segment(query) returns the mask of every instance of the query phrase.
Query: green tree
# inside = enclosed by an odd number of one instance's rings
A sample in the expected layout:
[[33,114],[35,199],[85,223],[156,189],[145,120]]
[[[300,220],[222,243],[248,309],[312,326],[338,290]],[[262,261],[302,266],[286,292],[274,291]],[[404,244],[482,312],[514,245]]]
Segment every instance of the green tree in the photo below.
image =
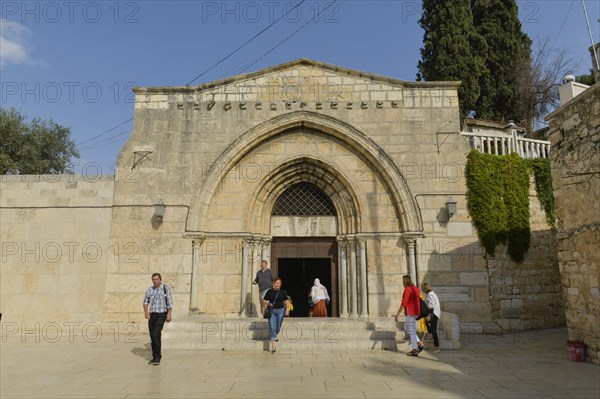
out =
[[473,18],[470,5],[471,0],[455,0],[451,1],[423,0],[423,13],[419,21],[420,26],[424,29],[423,46],[420,51],[421,59],[418,63],[418,69],[417,80],[438,81],[460,80],[462,83],[458,91],[461,121],[473,111],[480,94],[479,81],[486,68],[483,59],[487,49],[484,38],[475,31],[473,24]]
[[495,120],[513,120],[519,122],[526,119],[527,104],[523,98],[519,89],[520,75],[523,71],[523,65],[530,65],[531,40],[523,31],[518,16],[518,8],[515,0],[472,0],[473,23],[477,32],[484,37],[488,48],[485,60],[486,70],[480,81],[480,95],[475,106],[477,117]]
[[590,73],[588,74],[583,74],[576,76],[576,82],[591,86],[595,84],[595,79],[593,71],[593,69],[590,69]]
[[0,108],[0,174],[55,174],[67,172],[68,165],[72,158],[78,158],[79,154],[70,136],[70,128],[61,126],[50,120],[44,120],[36,118],[27,123],[26,117],[13,108],[7,109]]
[[560,104],[558,87],[565,76],[573,73],[577,67],[577,63],[573,58],[568,48],[564,47],[552,49],[549,36],[537,41],[537,45],[532,54],[530,62],[523,60],[521,73],[519,75],[519,90],[524,106],[523,119],[517,120],[527,127],[529,132],[533,132],[547,114],[557,108]]

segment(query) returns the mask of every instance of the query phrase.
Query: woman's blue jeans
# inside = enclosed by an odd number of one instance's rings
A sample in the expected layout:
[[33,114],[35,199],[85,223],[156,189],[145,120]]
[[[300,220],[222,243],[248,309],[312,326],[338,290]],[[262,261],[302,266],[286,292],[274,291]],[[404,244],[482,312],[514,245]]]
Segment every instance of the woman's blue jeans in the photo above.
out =
[[275,307],[272,311],[272,315],[269,319],[270,341],[274,341],[276,340],[281,328],[284,316],[284,308],[275,309]]

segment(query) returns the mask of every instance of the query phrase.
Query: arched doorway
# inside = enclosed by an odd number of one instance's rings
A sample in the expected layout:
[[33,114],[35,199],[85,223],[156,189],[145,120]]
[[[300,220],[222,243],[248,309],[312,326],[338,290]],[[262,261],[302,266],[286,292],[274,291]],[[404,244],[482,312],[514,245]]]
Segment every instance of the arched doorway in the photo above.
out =
[[315,278],[319,278],[322,284],[327,287],[332,301],[327,306],[329,316],[338,316],[337,242],[335,237],[337,233],[337,211],[331,199],[320,189],[314,185],[304,181],[293,185],[281,194],[275,203],[271,215],[271,232],[272,236],[271,257],[273,271],[282,278],[284,287],[294,302],[294,310],[291,317],[309,317],[308,294]]
[[[317,247],[322,244],[311,242],[327,239],[337,256],[337,263],[331,265],[333,291],[339,289],[332,298],[338,302],[336,306],[332,303],[332,313],[344,317],[369,317],[370,302],[376,314],[387,312],[385,283],[391,264],[398,267],[405,252],[398,247],[398,236],[411,237],[422,230],[417,205],[398,169],[386,153],[361,132],[333,118],[304,111],[299,111],[274,118],[248,131],[217,158],[215,169],[208,172],[206,180],[195,196],[188,219],[189,231],[199,231],[223,241],[217,244],[228,252],[219,259],[227,268],[213,270],[240,271],[240,315],[254,316],[259,304],[257,286],[251,283],[262,259],[266,259],[274,269],[279,268],[276,247],[288,239],[299,245]],[[316,187],[329,198],[335,209],[335,216],[297,216],[292,212],[287,216],[272,215],[276,203],[287,190],[301,183],[306,183]],[[414,240],[408,244],[408,265],[414,265]],[[299,267],[309,268],[306,259],[319,259],[319,256],[296,257]],[[229,253],[235,253],[236,244],[241,254],[238,265],[229,260]],[[260,168],[260,173],[234,175],[247,167]],[[298,304],[306,299],[303,292],[300,298],[293,298]],[[211,292],[204,299],[217,301]],[[274,223],[275,218],[287,218],[281,223]],[[333,217],[334,223],[327,222],[326,217]]]

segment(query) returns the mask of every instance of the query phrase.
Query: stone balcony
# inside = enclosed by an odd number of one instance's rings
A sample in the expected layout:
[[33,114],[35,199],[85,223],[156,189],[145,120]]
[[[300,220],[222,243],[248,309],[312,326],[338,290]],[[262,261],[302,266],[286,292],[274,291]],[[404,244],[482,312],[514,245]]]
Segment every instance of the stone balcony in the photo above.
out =
[[468,139],[469,144],[471,148],[475,148],[482,153],[496,155],[507,155],[513,152],[518,153],[521,157],[526,159],[537,158],[549,158],[550,145],[550,141],[531,139],[520,136],[514,131],[510,133],[492,131],[478,132],[461,132],[462,136]]

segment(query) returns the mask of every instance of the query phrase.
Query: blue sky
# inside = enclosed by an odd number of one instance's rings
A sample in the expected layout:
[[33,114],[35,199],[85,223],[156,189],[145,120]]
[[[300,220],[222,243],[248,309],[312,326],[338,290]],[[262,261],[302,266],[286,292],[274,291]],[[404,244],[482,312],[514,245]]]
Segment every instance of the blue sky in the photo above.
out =
[[[303,57],[407,80],[414,80],[422,39],[422,30],[418,25],[421,1],[338,1],[331,6],[331,1],[306,0],[298,9],[293,7],[300,1],[65,1],[4,1],[0,3],[1,36],[0,40],[0,106],[18,108],[29,117],[53,118],[58,123],[72,128],[72,137],[80,146],[81,158],[75,168],[77,172],[113,174],[115,159],[131,128],[131,123],[127,123],[95,139],[89,140],[134,116],[131,86],[184,85],[283,15],[276,24],[233,56],[197,80],[195,84],[237,74],[246,68],[251,71]],[[585,73],[591,68],[590,41],[580,0],[531,0],[518,2],[524,31],[534,40],[548,36],[555,48],[568,47],[573,58],[579,62],[577,73]],[[586,1],[594,41],[600,41],[600,1]],[[289,39],[269,53],[276,45],[291,34]]]

